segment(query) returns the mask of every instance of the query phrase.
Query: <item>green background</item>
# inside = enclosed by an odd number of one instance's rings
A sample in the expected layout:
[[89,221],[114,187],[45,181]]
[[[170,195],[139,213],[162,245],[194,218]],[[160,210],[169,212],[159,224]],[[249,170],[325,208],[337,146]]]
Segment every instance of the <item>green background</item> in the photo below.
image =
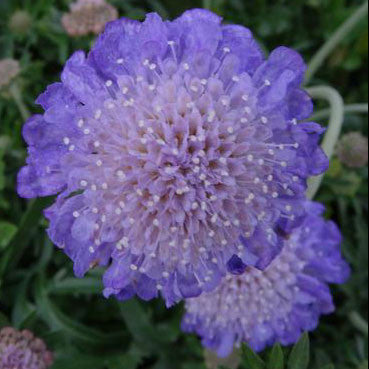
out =
[[[50,203],[50,199],[28,203],[18,198],[15,189],[16,173],[24,163],[26,152],[21,136],[23,120],[13,99],[5,90],[0,93],[0,326],[11,324],[18,328],[29,328],[45,340],[56,355],[55,369],[104,369],[198,369],[205,368],[202,348],[197,337],[181,334],[179,327],[183,308],[181,304],[168,312],[160,300],[145,304],[135,300],[124,303],[104,299],[101,295],[101,270],[96,270],[83,280],[74,279],[71,262],[52,246],[45,233],[46,223],[42,217],[42,209]],[[338,222],[345,236],[343,250],[353,269],[352,278],[346,285],[334,288],[337,314],[323,318],[319,329],[311,335],[310,365],[312,369],[333,368],[327,364],[334,364],[337,369],[368,369],[367,309],[368,301],[368,168],[349,169],[334,158],[317,198],[327,206],[327,216]],[[307,62],[341,24],[361,5],[362,1],[326,0],[238,0],[188,1],[156,0],[148,1],[111,0],[122,16],[142,19],[147,11],[156,11],[166,18],[174,18],[187,8],[209,6],[228,21],[250,27],[267,52],[280,45],[290,46],[301,52]],[[17,81],[23,101],[32,112],[39,112],[33,101],[50,83],[58,80],[64,63],[70,54],[77,49],[89,50],[94,37],[69,38],[62,29],[60,21],[62,14],[68,10],[69,1],[31,0],[0,0],[0,58],[11,57],[20,60],[22,71]],[[362,21],[335,49],[321,67],[310,85],[328,84],[339,90],[347,104],[368,102],[367,66],[368,60],[368,32],[367,21]],[[14,33],[7,25],[12,14],[19,9],[27,10],[32,17],[32,24],[25,34]],[[356,114],[346,114],[343,132],[358,131],[368,135],[367,116]],[[299,360],[290,359],[288,368],[305,369],[308,361],[304,359],[308,352],[305,340],[293,355]],[[244,352],[243,369],[263,368],[278,369],[262,363],[248,352]],[[317,110],[327,107],[318,101]],[[262,355],[266,359],[270,356],[268,352]]]

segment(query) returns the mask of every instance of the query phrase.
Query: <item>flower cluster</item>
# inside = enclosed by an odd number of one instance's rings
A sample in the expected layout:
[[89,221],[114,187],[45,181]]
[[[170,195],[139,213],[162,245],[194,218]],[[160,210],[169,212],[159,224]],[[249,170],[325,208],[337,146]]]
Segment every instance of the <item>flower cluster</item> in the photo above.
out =
[[13,79],[20,73],[20,67],[19,62],[13,59],[2,59],[4,60],[0,60],[0,89],[8,86]]
[[118,18],[118,11],[104,0],[78,0],[77,2],[72,4],[71,7],[70,13],[64,15],[62,19],[62,24],[67,33],[71,36],[82,36],[87,35],[90,33],[99,34],[104,28],[107,23]]
[[52,353],[48,351],[44,342],[40,339],[34,337],[33,333],[27,330],[19,332],[9,326],[0,330],[0,369],[47,369],[53,364],[53,357]]
[[149,14],[143,23],[122,19],[109,24],[89,55],[77,51],[68,61],[62,74],[62,82],[52,85],[37,101],[45,110],[45,114],[32,117],[24,126],[24,137],[30,147],[27,165],[19,174],[19,194],[26,198],[59,194],[55,204],[45,213],[50,222],[49,236],[74,262],[76,275],[81,277],[95,265],[108,265],[104,279],[105,295],[125,299],[136,295],[146,300],[155,298],[160,290],[169,306],[184,298],[196,296],[216,288],[226,273],[241,274],[248,265],[264,270],[282,249],[283,241],[275,226],[287,231],[303,217],[307,177],[326,171],[328,163],[318,144],[323,128],[308,120],[314,108],[311,99],[301,88],[306,68],[299,54],[284,47],[278,48],[266,59],[249,30],[240,26],[222,25],[221,18],[207,10],[191,10],[172,22],[165,22],[156,14]]
[[221,356],[228,356],[236,345],[246,341],[254,350],[259,351],[277,342],[287,345],[297,342],[303,332],[313,330],[317,327],[320,316],[333,312],[334,307],[328,283],[344,283],[350,274],[349,267],[342,258],[340,249],[341,235],[334,222],[326,222],[321,215],[323,209],[319,204],[308,203],[309,213],[302,224],[285,237],[284,249],[266,270],[260,271],[250,266],[242,276],[227,276],[217,290],[193,299],[188,299],[186,303],[187,312],[183,321],[183,329],[187,332],[197,332],[202,338],[205,346],[217,352]]
[[337,150],[337,154],[341,162],[347,166],[351,168],[359,168],[363,167],[368,164],[368,138],[364,136],[358,132],[350,132],[342,137],[338,144]]

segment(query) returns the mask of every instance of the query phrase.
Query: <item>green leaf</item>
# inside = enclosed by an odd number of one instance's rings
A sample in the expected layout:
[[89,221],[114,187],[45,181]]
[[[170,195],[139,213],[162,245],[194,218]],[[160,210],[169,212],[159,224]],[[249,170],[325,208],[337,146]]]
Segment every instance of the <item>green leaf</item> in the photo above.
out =
[[30,278],[28,277],[21,283],[17,289],[16,294],[16,298],[14,306],[12,312],[12,322],[15,327],[20,329],[24,328],[26,322],[36,315],[36,309],[34,305],[30,303],[27,299],[27,291],[29,287]]
[[310,344],[309,335],[306,333],[294,347],[289,358],[288,367],[288,369],[307,369],[309,365],[310,359]]
[[280,344],[276,344],[271,351],[268,362],[267,368],[274,369],[284,369],[284,354],[282,348]]
[[50,284],[49,287],[50,293],[55,294],[98,294],[102,292],[103,288],[101,279],[96,278],[92,277],[86,277],[82,279],[72,278],[67,278],[61,281],[56,281]]
[[104,369],[104,360],[95,357],[89,356],[81,356],[74,355],[69,357],[58,358],[55,362],[51,369],[80,369],[85,368]]
[[142,356],[139,352],[135,351],[133,351],[126,354],[120,355],[107,360],[107,367],[110,369],[136,369],[140,364],[142,360]]
[[10,325],[8,318],[0,311],[0,329],[2,328]]
[[172,343],[170,335],[168,336],[161,331],[160,331],[151,323],[148,315],[137,300],[132,299],[123,303],[119,303],[119,308],[129,331],[140,346],[143,349],[151,353],[155,353],[163,351],[164,347]]
[[43,211],[51,202],[50,197],[45,199],[38,199],[30,202],[27,210],[24,214],[20,222],[20,225],[17,231],[5,246],[8,247],[0,262],[0,279],[7,269],[13,269],[14,267],[22,257],[24,249],[28,246],[28,242],[36,231],[38,223],[42,217]]
[[59,330],[63,331],[71,337],[90,344],[103,345],[107,345],[116,340],[121,339],[119,336],[111,334],[110,335],[104,334],[96,330],[73,320],[66,315],[55,305],[51,301],[47,295],[47,288],[42,277],[39,277],[36,284],[36,300],[38,312],[46,323],[54,330]]
[[368,369],[368,361],[366,361],[362,363],[358,368],[359,369]]
[[326,365],[320,369],[334,369],[335,368],[333,364],[329,364],[327,365]]
[[6,222],[0,222],[0,250],[5,249],[5,248],[13,237],[17,231],[17,227],[14,225],[10,223]]
[[245,364],[245,368],[248,369],[265,369],[265,364],[262,359],[247,346],[243,346],[243,364]]

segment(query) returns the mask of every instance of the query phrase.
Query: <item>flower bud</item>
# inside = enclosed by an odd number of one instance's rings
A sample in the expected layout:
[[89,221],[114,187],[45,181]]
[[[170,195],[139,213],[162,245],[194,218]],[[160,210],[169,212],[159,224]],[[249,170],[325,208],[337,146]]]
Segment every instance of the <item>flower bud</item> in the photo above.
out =
[[30,14],[26,11],[20,10],[14,13],[11,17],[9,21],[9,29],[14,33],[20,35],[24,35],[28,32],[32,25],[32,18]]
[[102,0],[79,0],[70,6],[71,11],[63,16],[62,21],[63,27],[70,36],[83,36],[90,33],[99,34],[104,28],[106,23],[107,23],[118,18],[118,13],[116,8]]
[[337,154],[341,162],[347,166],[351,168],[360,168],[365,166],[368,162],[368,138],[364,136],[358,132],[352,132],[343,136],[338,145],[337,150]]
[[53,363],[53,355],[47,348],[44,342],[40,339],[35,337],[33,333],[27,330],[21,331],[17,331],[11,327],[6,327],[0,330],[0,369],[48,369]]
[[20,67],[19,62],[13,59],[2,59],[4,60],[0,60],[0,89],[9,85],[10,82],[18,75],[20,71]]

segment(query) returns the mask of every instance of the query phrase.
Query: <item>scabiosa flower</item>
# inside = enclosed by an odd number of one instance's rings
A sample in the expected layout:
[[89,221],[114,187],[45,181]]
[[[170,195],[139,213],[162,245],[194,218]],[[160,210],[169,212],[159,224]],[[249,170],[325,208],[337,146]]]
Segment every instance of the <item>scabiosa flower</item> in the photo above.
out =
[[186,306],[187,313],[183,321],[183,329],[187,332],[197,332],[202,338],[205,346],[217,352],[221,356],[228,356],[232,351],[234,346],[244,342],[248,343],[254,350],[259,351],[277,342],[287,345],[297,342],[303,332],[313,330],[317,327],[320,316],[335,311],[328,283],[345,283],[350,273],[348,265],[342,258],[340,249],[341,235],[334,222],[326,222],[321,215],[323,209],[319,204],[308,203],[309,213],[302,224],[285,237],[285,246],[279,255],[264,272],[250,266],[242,276],[227,276],[217,290],[199,297],[187,300]]
[[0,330],[0,369],[47,369],[53,364],[53,357],[52,353],[48,351],[45,344],[41,339],[35,338],[32,332],[26,330],[19,332],[9,326]]
[[72,4],[70,13],[64,15],[62,19],[62,24],[67,33],[71,36],[82,36],[87,35],[90,33],[98,34],[105,28],[106,23],[118,19],[118,12],[116,8],[109,4],[104,0],[79,0]]
[[122,300],[137,294],[144,299],[152,299],[161,290],[169,306],[184,297],[192,297],[215,288],[225,272],[242,273],[247,264],[264,269],[280,251],[281,243],[274,230],[276,222],[286,227],[305,213],[303,205],[307,177],[325,171],[328,160],[317,145],[322,128],[314,123],[299,123],[312,113],[312,99],[300,88],[306,67],[298,53],[286,48],[278,48],[266,61],[249,30],[239,26],[223,26],[219,17],[206,10],[191,10],[173,22],[163,22],[157,14],[149,14],[144,24],[124,19],[109,24],[86,59],[84,52],[76,52],[67,63],[60,83],[52,85],[38,100],[46,112],[30,119],[24,127],[24,136],[29,146],[28,164],[19,174],[19,194],[27,198],[62,193],[46,214],[50,222],[49,236],[75,261],[75,273],[81,277],[93,265],[110,265],[104,278],[106,296],[115,295]]
[[4,60],[0,60],[0,89],[7,87],[10,83],[20,72],[20,67],[19,62],[13,59],[2,59]]
[[359,132],[350,132],[342,137],[338,144],[337,150],[337,154],[341,162],[347,166],[351,168],[360,168],[365,166],[368,162],[368,138],[364,136]]

